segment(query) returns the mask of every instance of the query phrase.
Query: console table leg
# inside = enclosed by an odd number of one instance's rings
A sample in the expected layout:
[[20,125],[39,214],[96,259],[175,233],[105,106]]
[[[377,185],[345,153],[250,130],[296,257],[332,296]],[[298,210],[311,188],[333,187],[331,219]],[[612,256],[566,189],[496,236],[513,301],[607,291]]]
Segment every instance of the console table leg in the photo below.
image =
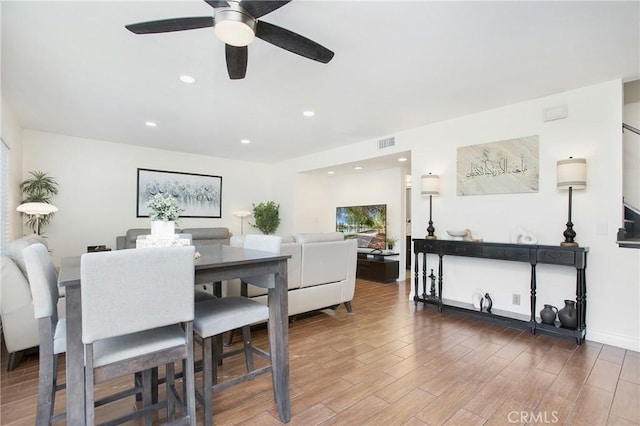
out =
[[536,288],[537,284],[536,277],[536,263],[531,264],[531,281],[530,286],[531,290],[530,294],[531,324],[531,330],[532,334],[535,334],[537,325],[535,316],[536,312]]
[[438,276],[438,308],[439,312],[442,312],[442,304],[443,306],[442,298],[443,276],[443,255],[439,255]]
[[419,298],[418,294],[419,282],[419,254],[414,252],[414,299],[413,297],[414,302],[414,306],[417,307]]
[[423,303],[426,303],[426,297],[427,297],[426,293],[427,273],[427,258],[426,253],[423,253],[423,258],[422,279],[422,286],[423,290],[422,297]]
[[577,269],[576,294],[576,302],[577,318],[578,322],[577,326],[577,330],[579,334],[579,337],[577,337],[577,343],[579,346],[582,342],[582,335],[586,326],[586,284],[585,269],[580,268]]

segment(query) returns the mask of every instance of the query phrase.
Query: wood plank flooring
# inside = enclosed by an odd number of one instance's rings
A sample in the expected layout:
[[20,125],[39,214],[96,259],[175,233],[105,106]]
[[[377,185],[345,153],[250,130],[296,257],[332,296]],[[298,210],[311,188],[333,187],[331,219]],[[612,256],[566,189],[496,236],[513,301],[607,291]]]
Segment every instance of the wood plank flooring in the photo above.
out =
[[[532,335],[528,332],[467,318],[420,305],[416,308],[408,298],[410,283],[382,284],[357,279],[353,314],[348,314],[343,305],[337,311],[327,310],[297,319],[290,324],[291,425],[506,425],[511,424],[640,425],[640,355],[636,352],[590,342],[577,347],[574,340],[544,335]],[[264,375],[253,380],[227,389],[214,395],[214,423],[220,425],[280,425],[272,394],[270,375]],[[3,345],[1,368],[0,425],[34,425],[38,368],[37,354],[29,356],[12,372],[6,372],[7,355]],[[135,401],[127,400],[97,410],[98,421],[116,412],[135,409]],[[240,372],[244,364],[239,360],[226,360],[220,374],[228,378]],[[120,379],[100,387],[98,394],[126,386],[129,379]],[[263,326],[253,331],[254,341],[266,348],[266,332]],[[64,393],[56,402],[56,408],[64,407]],[[63,381],[65,362],[63,357],[60,361]],[[163,423],[161,413],[155,423]]]

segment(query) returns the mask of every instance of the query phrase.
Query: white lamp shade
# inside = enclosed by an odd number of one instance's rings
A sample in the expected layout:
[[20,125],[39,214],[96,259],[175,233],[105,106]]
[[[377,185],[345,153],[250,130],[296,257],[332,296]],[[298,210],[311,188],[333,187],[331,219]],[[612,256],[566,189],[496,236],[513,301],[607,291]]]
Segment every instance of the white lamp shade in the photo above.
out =
[[16,210],[23,213],[30,215],[45,215],[59,211],[56,206],[47,203],[37,202],[30,202],[28,203],[24,203],[18,206]]
[[586,165],[586,159],[578,158],[571,158],[557,161],[557,189],[569,189],[569,187],[576,189],[582,189],[586,188],[586,176],[587,172]]
[[439,196],[439,175],[428,174],[421,177],[421,195],[424,196]]
[[251,212],[247,210],[241,210],[233,213],[233,215],[237,217],[244,218],[250,216],[251,216]]

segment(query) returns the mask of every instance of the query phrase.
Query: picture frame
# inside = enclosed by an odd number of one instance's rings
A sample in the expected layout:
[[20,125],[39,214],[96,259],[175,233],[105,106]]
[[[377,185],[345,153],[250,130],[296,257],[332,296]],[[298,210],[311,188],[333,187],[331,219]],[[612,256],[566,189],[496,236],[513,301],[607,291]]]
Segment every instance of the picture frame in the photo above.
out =
[[136,217],[150,217],[146,204],[150,197],[159,193],[168,193],[175,197],[185,211],[179,216],[185,218],[221,218],[222,176],[171,171],[137,168],[137,200]]
[[497,194],[528,193],[535,193],[539,191],[539,134],[530,136],[462,147],[457,147],[457,196]]

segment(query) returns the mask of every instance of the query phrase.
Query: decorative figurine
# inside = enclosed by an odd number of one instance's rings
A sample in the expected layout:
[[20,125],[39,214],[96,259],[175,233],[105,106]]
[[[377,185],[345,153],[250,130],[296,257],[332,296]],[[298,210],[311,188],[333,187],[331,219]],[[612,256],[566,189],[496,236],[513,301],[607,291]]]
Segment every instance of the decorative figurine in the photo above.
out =
[[435,285],[435,276],[433,272],[433,269],[431,269],[431,273],[430,273],[429,277],[431,281],[430,288],[430,295],[431,297],[435,297],[436,296]]
[[492,300],[489,294],[490,293],[486,293],[484,297],[483,303],[483,307],[485,307],[487,313],[491,313],[492,304]]

